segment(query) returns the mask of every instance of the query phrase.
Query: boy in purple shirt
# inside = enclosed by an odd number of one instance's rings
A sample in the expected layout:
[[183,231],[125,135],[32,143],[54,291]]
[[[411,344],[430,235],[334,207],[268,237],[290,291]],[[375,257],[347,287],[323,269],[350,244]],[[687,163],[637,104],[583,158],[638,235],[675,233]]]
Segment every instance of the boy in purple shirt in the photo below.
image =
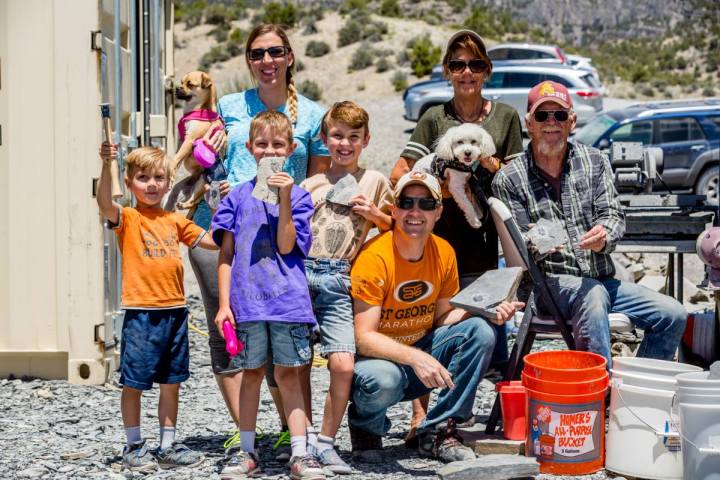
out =
[[[267,360],[273,362],[291,437],[292,455],[290,460],[291,478],[297,480],[325,479],[322,470],[315,457],[307,453],[306,440],[307,417],[298,374],[298,368],[311,362],[310,333],[316,323],[313,313],[304,270],[304,260],[311,246],[312,236],[309,222],[314,210],[309,193],[294,185],[292,177],[283,171],[268,177],[267,185],[278,189],[279,205],[274,205],[260,200],[251,195],[258,179],[238,185],[221,203],[212,222],[213,239],[221,247],[218,268],[219,309],[215,321],[220,333],[225,320],[234,325],[238,339],[246,346],[230,363],[227,375],[243,375],[240,397],[239,442],[226,448],[226,463],[220,475],[243,476],[256,476],[260,474],[259,457],[254,449],[255,432],[260,390]],[[288,157],[294,149],[292,128],[287,117],[280,112],[268,111],[256,116],[251,123],[249,140],[246,145],[258,162],[264,157]],[[269,351],[273,359],[267,359]]]

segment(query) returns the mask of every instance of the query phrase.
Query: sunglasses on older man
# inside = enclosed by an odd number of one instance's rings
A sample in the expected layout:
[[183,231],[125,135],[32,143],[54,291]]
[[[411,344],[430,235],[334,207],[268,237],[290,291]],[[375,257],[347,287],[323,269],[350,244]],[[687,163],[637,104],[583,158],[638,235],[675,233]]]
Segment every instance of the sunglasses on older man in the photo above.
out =
[[569,116],[569,112],[564,110],[557,110],[553,111],[547,110],[536,110],[533,114],[535,121],[542,123],[547,121],[551,115],[558,122],[564,122],[568,120]]
[[448,63],[448,70],[453,73],[459,73],[463,72],[466,68],[470,68],[471,72],[476,73],[480,73],[486,71],[488,67],[488,65],[486,61],[482,59],[474,59],[467,62],[462,60],[450,60]]
[[256,48],[249,50],[248,54],[248,58],[252,61],[259,61],[263,59],[266,52],[273,58],[279,58],[283,57],[288,53],[289,49],[284,46],[273,46],[265,49],[263,48]]
[[409,210],[417,206],[420,210],[427,211],[432,211],[439,207],[439,203],[436,199],[429,197],[411,197],[399,196],[395,201],[396,207],[402,210]]

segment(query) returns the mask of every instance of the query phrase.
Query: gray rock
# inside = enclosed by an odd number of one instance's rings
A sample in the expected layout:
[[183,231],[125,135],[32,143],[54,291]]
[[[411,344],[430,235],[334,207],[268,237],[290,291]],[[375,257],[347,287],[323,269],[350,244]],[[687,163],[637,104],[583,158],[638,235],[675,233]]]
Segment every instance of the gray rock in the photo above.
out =
[[536,248],[540,255],[544,255],[554,248],[559,247],[569,242],[563,223],[562,223],[541,218],[526,234],[527,238]]
[[357,181],[353,175],[348,173],[338,180],[328,192],[326,195],[326,201],[337,204],[347,206],[351,206],[349,200],[361,193]]
[[524,270],[520,267],[509,267],[503,269],[489,270],[461,291],[450,300],[451,305],[488,318],[496,315],[495,307],[504,301],[509,301],[514,298]]
[[657,292],[664,293],[666,280],[664,276],[656,275],[646,275],[637,283],[652,290]]
[[278,204],[278,189],[267,185],[267,179],[273,174],[281,171],[285,162],[285,157],[265,157],[258,162],[257,175],[257,180],[252,192],[252,196],[267,203],[274,204]]
[[438,470],[438,476],[443,480],[472,480],[480,478],[484,480],[505,480],[517,478],[531,477],[539,473],[539,465],[534,458],[516,455],[486,455],[476,459],[459,462],[454,462],[446,465]]

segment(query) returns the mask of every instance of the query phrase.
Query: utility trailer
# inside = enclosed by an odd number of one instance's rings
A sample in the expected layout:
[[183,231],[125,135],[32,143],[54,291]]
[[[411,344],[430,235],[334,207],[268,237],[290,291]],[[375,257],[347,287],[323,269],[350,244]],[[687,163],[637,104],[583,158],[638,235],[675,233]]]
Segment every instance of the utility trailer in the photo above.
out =
[[[122,315],[120,311],[120,261],[114,233],[104,228],[94,197],[101,164],[97,151],[103,135],[99,103],[110,102],[114,142],[121,144],[120,169],[128,152],[141,145],[153,145],[175,151],[173,95],[173,0],[0,0],[0,378],[11,375],[63,379],[82,384],[103,384],[117,363]],[[127,194],[119,201],[128,205],[131,200]]]

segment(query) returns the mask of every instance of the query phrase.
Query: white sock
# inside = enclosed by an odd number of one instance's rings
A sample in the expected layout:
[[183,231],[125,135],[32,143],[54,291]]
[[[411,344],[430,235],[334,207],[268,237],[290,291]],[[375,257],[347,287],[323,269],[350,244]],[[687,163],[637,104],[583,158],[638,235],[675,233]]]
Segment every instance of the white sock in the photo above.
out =
[[334,442],[336,440],[332,437],[330,437],[320,434],[317,437],[317,453],[319,454],[323,452],[334,448]]
[[316,431],[313,426],[306,427],[307,446],[311,447],[312,448],[317,449],[318,435]]
[[294,457],[305,457],[307,454],[307,440],[306,436],[298,435],[300,436],[291,436],[291,447],[292,451],[291,456]]
[[253,453],[255,450],[255,440],[256,434],[255,429],[251,431],[240,431],[241,447],[242,450],[248,453]]
[[134,426],[132,427],[125,427],[125,431],[127,440],[127,444],[130,445],[138,444],[142,442],[141,433],[141,426]]
[[175,427],[170,427],[164,426],[166,427],[160,426],[160,449],[163,450],[170,447],[173,443],[175,439]]

